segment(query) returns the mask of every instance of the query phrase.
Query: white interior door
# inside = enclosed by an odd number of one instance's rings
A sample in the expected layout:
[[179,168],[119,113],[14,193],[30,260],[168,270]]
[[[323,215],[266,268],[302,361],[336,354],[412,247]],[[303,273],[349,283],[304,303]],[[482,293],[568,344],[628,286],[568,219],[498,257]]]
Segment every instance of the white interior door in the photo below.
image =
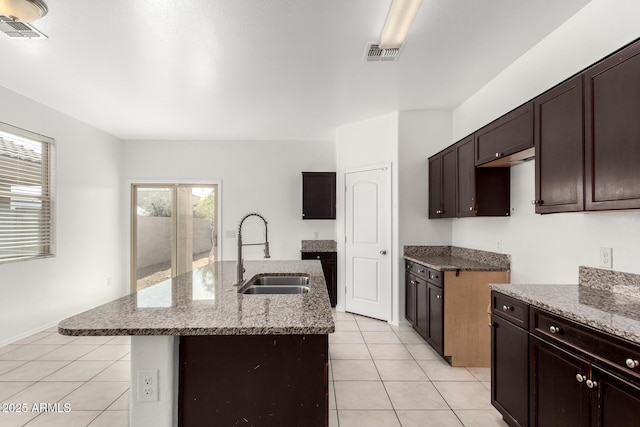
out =
[[345,173],[345,227],[346,237],[345,250],[346,290],[345,309],[350,312],[388,321],[391,315],[391,196],[390,187],[391,182],[390,167],[379,167],[374,169]]

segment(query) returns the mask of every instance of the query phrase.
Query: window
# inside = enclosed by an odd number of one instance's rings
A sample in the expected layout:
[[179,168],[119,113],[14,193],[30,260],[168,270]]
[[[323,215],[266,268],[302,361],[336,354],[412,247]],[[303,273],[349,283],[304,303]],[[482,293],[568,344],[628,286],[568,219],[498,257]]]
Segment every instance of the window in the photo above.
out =
[[54,255],[53,211],[54,199],[53,173],[52,169],[54,141],[50,138],[17,128],[0,122],[0,262],[13,261]]

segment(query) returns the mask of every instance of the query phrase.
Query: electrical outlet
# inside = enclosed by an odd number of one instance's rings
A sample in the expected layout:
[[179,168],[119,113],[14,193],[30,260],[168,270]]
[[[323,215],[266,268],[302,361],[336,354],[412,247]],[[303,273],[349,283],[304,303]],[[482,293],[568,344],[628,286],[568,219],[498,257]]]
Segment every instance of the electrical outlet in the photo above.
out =
[[500,252],[502,251],[502,242],[501,240],[497,240],[496,245],[496,249],[499,253]]
[[158,401],[158,370],[139,370],[137,373],[137,397],[139,402],[145,402]]
[[315,232],[313,233],[314,239],[314,240],[318,240],[319,238],[319,232]]
[[613,268],[612,261],[612,248],[602,247],[600,249],[600,267],[607,268]]

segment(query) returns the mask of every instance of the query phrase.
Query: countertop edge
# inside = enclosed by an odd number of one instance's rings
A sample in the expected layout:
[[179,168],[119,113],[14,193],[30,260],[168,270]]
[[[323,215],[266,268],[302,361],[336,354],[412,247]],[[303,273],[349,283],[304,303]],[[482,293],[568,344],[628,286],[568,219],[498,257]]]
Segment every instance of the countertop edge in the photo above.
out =
[[[464,260],[468,262],[473,262],[479,265],[470,267],[450,265],[435,264],[425,260],[413,258],[409,256],[403,255],[404,259],[409,260],[430,268],[440,271],[454,271],[458,270],[463,271],[510,271],[510,269],[503,267],[480,263],[476,261],[468,260]],[[463,260],[462,258],[459,259]]]

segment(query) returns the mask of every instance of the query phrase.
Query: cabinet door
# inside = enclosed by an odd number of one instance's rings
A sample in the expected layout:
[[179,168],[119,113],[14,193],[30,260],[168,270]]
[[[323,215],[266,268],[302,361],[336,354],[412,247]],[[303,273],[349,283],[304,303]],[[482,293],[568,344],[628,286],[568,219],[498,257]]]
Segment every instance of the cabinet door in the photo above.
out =
[[492,347],[491,372],[491,402],[511,425],[518,426],[528,426],[529,406],[529,340],[527,331],[495,315],[492,315],[492,330],[491,343]]
[[640,119],[640,41],[615,54],[584,72],[585,86],[585,138],[586,142],[585,165],[585,206],[587,210],[622,209],[640,208]]
[[511,154],[533,147],[534,143],[533,134],[533,107],[532,103],[527,103],[506,114],[498,119],[479,130],[475,134],[475,162],[476,166],[481,165]]
[[418,333],[425,338],[427,337],[429,322],[428,314],[427,285],[425,281],[416,278],[416,321],[415,328]]
[[456,154],[454,149],[452,146],[451,148],[442,153],[442,208],[441,218],[454,218],[456,215],[456,183],[457,167]]
[[324,277],[330,301],[332,307],[335,307],[337,302],[337,252],[302,252],[301,259],[306,260],[312,260],[316,259],[321,261]]
[[593,392],[594,393],[592,405],[593,411],[592,426],[609,427],[634,427],[640,425],[640,387],[625,381],[601,369],[594,366],[592,376],[594,381]]
[[585,361],[533,336],[530,336],[530,402],[531,408],[530,425],[537,427],[559,426],[568,427],[589,427],[589,406],[590,392],[584,381],[589,377],[590,365]]
[[336,176],[335,172],[302,172],[303,179],[302,190],[302,203],[303,205],[302,212],[303,219],[307,220],[314,219],[336,219]]
[[535,213],[546,213],[580,211],[584,209],[583,185],[584,175],[583,169],[584,157],[583,90],[582,75],[568,81],[540,96],[534,101],[536,138],[535,145],[536,154],[535,165]]
[[443,354],[444,328],[444,309],[443,289],[429,282],[427,287],[428,315],[428,329],[427,340],[438,353],[442,355]]
[[416,286],[417,284],[415,276],[407,273],[405,277],[405,317],[413,327],[416,325]]
[[442,204],[442,166],[441,155],[439,154],[430,158],[429,159],[429,181],[428,185],[429,191],[428,201],[429,199],[428,216],[431,219],[441,217],[441,213],[443,209]]
[[474,159],[474,139],[472,135],[456,144],[457,168],[457,217],[465,217],[474,216],[476,204],[475,200],[476,190],[476,183],[475,181],[476,171]]

